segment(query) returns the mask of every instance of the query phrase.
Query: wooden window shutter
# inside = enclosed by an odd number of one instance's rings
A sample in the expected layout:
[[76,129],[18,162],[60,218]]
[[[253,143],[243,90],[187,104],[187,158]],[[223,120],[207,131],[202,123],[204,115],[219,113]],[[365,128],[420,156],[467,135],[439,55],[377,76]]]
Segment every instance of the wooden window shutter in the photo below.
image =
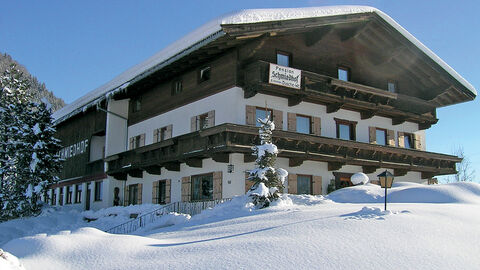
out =
[[153,143],[159,142],[159,133],[160,129],[155,129],[153,132]]
[[297,194],[297,175],[295,174],[290,174],[289,172],[288,177],[288,193],[293,194]]
[[296,115],[297,114],[288,112],[287,115],[287,130],[290,131],[296,131]]
[[387,138],[387,142],[388,146],[395,146],[395,132],[392,130],[387,130],[386,134]]
[[132,150],[134,147],[134,137],[131,137],[129,140],[129,150]]
[[130,200],[129,195],[130,194],[129,191],[129,187],[128,184],[125,188],[124,197],[123,196],[124,206],[128,206],[129,200]]
[[413,141],[414,147],[414,148],[418,150],[422,150],[422,136],[418,134],[413,134],[413,138],[414,142]]
[[322,177],[320,176],[313,176],[312,186],[313,195],[321,195],[322,193]]
[[166,179],[168,180],[164,180],[166,181],[165,188],[165,203],[168,204],[171,202],[171,179]]
[[248,179],[250,174],[247,171],[245,174],[245,193],[247,193],[254,184],[255,182],[251,180]]
[[256,121],[255,117],[256,107],[254,106],[246,105],[246,125],[250,125],[255,126]]
[[222,199],[222,171],[218,171],[213,173],[213,199],[215,200]]
[[139,183],[140,184],[137,184],[138,191],[137,196],[137,204],[142,204],[142,190],[143,184]]
[[278,130],[283,130],[283,112],[279,110],[273,110],[273,121],[275,125],[275,129]]
[[159,181],[154,181],[152,187],[152,202],[153,204],[157,204],[158,202],[158,195]]
[[321,136],[321,118],[317,117],[312,117],[312,133],[317,136]]
[[375,144],[376,144],[376,127],[369,127],[369,142]]
[[182,177],[181,181],[182,183],[182,193],[181,191],[182,202],[189,202],[191,199],[191,179],[188,175],[187,177]]
[[209,111],[207,115],[208,119],[208,127],[211,128],[209,127],[214,127],[215,125],[215,110],[211,110],[213,111]]
[[404,138],[404,132],[398,132],[398,147],[405,147]]
[[144,133],[140,135],[140,140],[139,145],[140,147],[145,146],[145,133]]
[[173,129],[173,125],[171,124],[166,127],[166,132],[165,139],[169,139],[172,138]]
[[197,116],[193,116],[192,118],[191,116],[191,132],[193,132],[197,131]]

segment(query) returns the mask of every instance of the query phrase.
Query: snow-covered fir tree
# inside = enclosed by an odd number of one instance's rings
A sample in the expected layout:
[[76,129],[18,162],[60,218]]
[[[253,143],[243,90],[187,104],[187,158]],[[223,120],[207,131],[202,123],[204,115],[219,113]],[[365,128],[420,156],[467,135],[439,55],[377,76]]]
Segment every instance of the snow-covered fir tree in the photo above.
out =
[[56,154],[60,148],[58,140],[53,137],[55,131],[51,115],[51,111],[46,104],[39,104],[30,101],[27,82],[16,68],[13,66],[0,77],[0,206],[0,221],[18,217],[36,214],[40,211],[39,199],[47,185],[55,182],[61,165]]
[[273,121],[271,121],[268,115],[266,119],[256,119],[261,125],[259,129],[260,145],[252,146],[253,154],[257,156],[255,169],[249,171],[249,179],[255,182],[248,194],[254,204],[259,208],[268,207],[272,201],[278,199],[280,192],[283,192],[284,181],[288,173],[283,168],[275,168],[275,163],[278,152],[277,146],[272,143],[272,132],[275,128]]

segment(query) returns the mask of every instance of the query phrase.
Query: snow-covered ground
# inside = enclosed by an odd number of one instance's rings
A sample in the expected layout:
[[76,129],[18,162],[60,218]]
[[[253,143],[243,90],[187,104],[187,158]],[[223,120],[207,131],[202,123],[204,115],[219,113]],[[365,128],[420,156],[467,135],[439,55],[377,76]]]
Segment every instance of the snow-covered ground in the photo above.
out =
[[[133,235],[111,235],[92,227],[107,228],[117,221],[128,219],[129,213],[147,211],[155,206],[143,206],[136,208],[112,208],[96,212],[70,213],[51,209],[39,217],[0,223],[0,248],[16,256],[25,269],[260,269],[265,268],[294,269],[479,269],[480,260],[480,184],[463,183],[429,186],[398,182],[389,192],[388,211],[383,211],[383,188],[370,184],[343,189],[326,196],[285,195],[273,206],[266,209],[256,210],[245,203],[245,197],[238,197],[229,202],[190,218],[184,215],[170,215],[150,226],[138,231]],[[83,221],[82,216],[96,217],[100,219],[90,223]],[[0,256],[0,268],[4,266]]]

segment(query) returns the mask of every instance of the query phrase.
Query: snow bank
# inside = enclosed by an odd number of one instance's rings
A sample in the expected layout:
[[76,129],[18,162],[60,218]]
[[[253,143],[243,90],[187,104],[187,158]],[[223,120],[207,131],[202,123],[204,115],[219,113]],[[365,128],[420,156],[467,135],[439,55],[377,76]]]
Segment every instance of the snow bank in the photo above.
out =
[[369,182],[369,177],[365,174],[361,172],[359,172],[352,175],[350,181],[355,185],[361,184],[365,184]]
[[17,257],[16,257],[11,254],[0,249],[0,269],[3,270],[23,270],[25,269],[21,264]]
[[[427,185],[405,182],[395,183],[394,181],[393,187],[387,191],[388,202],[393,203],[480,203],[480,184],[476,183],[468,183],[464,182],[439,185]],[[341,189],[333,192],[325,197],[335,202],[346,203],[380,203],[384,202],[384,189],[377,185],[369,184],[365,185],[357,186]]]

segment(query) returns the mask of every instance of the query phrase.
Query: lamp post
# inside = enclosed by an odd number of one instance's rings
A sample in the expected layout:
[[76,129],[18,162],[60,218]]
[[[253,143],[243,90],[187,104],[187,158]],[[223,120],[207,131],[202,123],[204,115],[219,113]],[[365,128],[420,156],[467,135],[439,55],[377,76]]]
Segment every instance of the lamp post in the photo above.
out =
[[387,209],[387,188],[391,188],[394,179],[394,175],[386,170],[384,172],[378,175],[380,182],[381,187],[384,188],[385,188],[385,212]]

